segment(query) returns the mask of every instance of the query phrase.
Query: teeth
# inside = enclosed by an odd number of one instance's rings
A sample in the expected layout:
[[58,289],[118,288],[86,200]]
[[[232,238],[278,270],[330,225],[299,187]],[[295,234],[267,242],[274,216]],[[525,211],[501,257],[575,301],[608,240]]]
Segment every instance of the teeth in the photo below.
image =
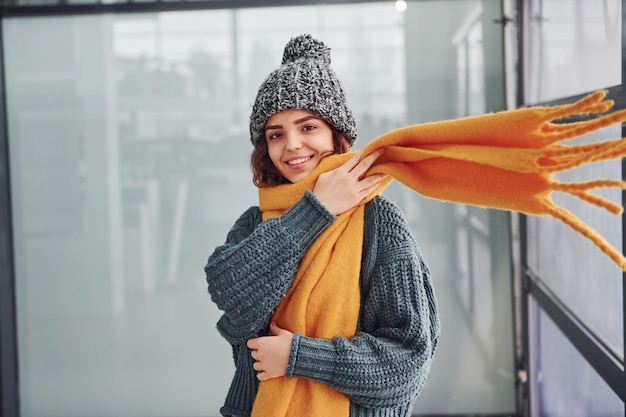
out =
[[293,160],[286,162],[290,165],[294,165],[303,163],[309,160],[311,158],[309,157],[305,157],[301,158]]

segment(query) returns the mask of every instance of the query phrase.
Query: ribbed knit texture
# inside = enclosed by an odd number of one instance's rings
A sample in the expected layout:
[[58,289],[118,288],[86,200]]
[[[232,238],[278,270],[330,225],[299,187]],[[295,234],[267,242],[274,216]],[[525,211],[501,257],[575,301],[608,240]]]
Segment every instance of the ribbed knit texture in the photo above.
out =
[[[354,337],[336,337],[331,341],[295,335],[288,367],[288,377],[317,381],[346,395],[349,400],[349,414],[354,417],[373,416],[406,417],[410,415],[412,404],[426,378],[439,335],[439,323],[436,303],[428,271],[405,221],[397,207],[382,197],[377,197],[365,206],[363,250],[360,269],[360,292],[361,296],[359,320]],[[249,351],[245,346],[246,339],[264,334],[274,309],[289,287],[298,267],[298,261],[319,232],[327,227],[334,219],[309,191],[283,216],[262,222],[258,208],[249,209],[237,222],[228,235],[226,244],[217,248],[205,267],[211,296],[224,312],[217,329],[233,344],[236,372],[222,411],[222,415],[249,416],[258,384],[254,375]],[[283,288],[275,294],[259,294],[258,286]],[[296,261],[281,267],[286,250]],[[258,288],[252,291],[229,291],[232,286]],[[249,333],[222,324],[236,322]],[[238,304],[243,304],[251,311],[244,313]]]
[[[352,337],[356,330],[360,305],[359,280],[364,224],[364,205],[377,195],[373,194],[356,206],[340,215],[309,247],[303,257],[291,287],[276,309],[273,319],[279,327],[317,339],[329,340],[336,336]],[[251,417],[323,416],[348,417],[350,404],[346,395],[311,379],[288,379],[284,377],[261,382]],[[304,192],[292,184],[259,190],[260,206],[264,219],[280,216],[293,205],[293,200]],[[324,365],[334,368],[333,363],[324,364],[318,360],[314,364],[316,369]]]

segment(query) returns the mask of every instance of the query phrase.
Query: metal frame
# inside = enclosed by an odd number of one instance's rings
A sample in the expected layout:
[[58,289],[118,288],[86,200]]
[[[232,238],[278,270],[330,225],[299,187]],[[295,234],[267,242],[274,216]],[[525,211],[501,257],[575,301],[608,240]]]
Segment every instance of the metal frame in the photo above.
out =
[[[515,346],[514,356],[516,375],[516,402],[518,413],[525,417],[530,416],[529,356],[528,302],[526,280],[524,280],[522,266],[527,264],[527,251],[526,216],[513,212],[511,216],[512,262],[512,288]],[[524,76],[525,50],[524,24],[526,17],[525,0],[515,0],[516,15],[514,19],[516,26],[517,58],[516,67],[517,77],[516,81],[515,102],[517,108],[521,107],[525,102]]]
[[[617,106],[621,108],[626,108],[626,18],[626,0],[622,0],[622,84],[618,94],[613,98]],[[623,338],[624,342],[622,356],[626,362],[626,271],[622,273],[622,300],[623,304],[622,311],[622,322]],[[622,362],[622,372],[620,384],[620,388],[622,395],[620,395],[625,404],[624,416],[626,416],[626,384],[626,370]],[[622,250],[626,252],[626,213],[622,213]],[[626,181],[626,158],[622,160],[622,179]],[[622,190],[622,207],[626,206],[626,190]],[[622,124],[622,137],[626,137],[626,125]]]
[[622,400],[626,402],[626,387],[623,366],[621,362],[590,329],[586,326],[562,303],[558,299],[530,270],[526,274],[528,292],[537,302],[541,308],[556,324],[587,361]]
[[3,49],[2,22],[0,19],[0,415],[7,416],[19,416],[18,367],[18,360],[15,291],[15,276],[13,244],[10,174],[9,163],[10,162],[7,126],[6,103]]
[[[624,301],[622,305],[622,313],[623,317],[622,321],[623,325],[622,325],[624,336],[624,356],[626,359],[626,272],[622,274],[622,300]],[[626,248],[626,220],[622,216],[622,248]],[[626,158],[622,160],[622,178],[626,177]],[[626,205],[626,191],[622,191],[622,207]],[[626,370],[622,376],[622,385],[626,385]],[[622,83],[626,78],[623,74],[625,66],[622,61]],[[622,127],[622,137],[626,137],[626,127]],[[624,414],[626,417],[626,400],[624,403]],[[622,57],[624,57],[624,53],[622,50]],[[625,45],[623,41],[621,45]],[[621,7],[624,7],[623,2]]]
[[58,0],[58,4],[25,5],[8,4],[0,0],[0,17],[16,17],[39,16],[66,15],[100,14],[111,13],[129,13],[183,11],[222,9],[256,8],[317,5],[337,5],[378,2],[382,0],[294,0],[290,1],[278,0],[206,0],[191,1],[187,0],[167,1],[162,0],[135,2],[135,0],[129,0],[125,2],[111,3],[102,3],[98,0],[92,4],[71,4],[64,0]]
[[[519,372],[526,372],[530,369],[529,357],[533,355],[530,336],[530,322],[529,299],[531,296],[540,308],[549,316],[572,344],[607,384],[625,404],[624,416],[626,416],[626,375],[624,361],[619,358],[582,322],[543,284],[540,278],[528,267],[527,256],[528,235],[525,215],[520,215],[516,231],[520,234],[519,251],[519,270],[516,275],[516,287],[520,293],[516,295],[517,332],[518,340],[517,364]],[[626,0],[622,0],[622,84],[608,89],[608,95],[615,103],[615,108],[620,109],[626,108]],[[524,88],[524,64],[525,60],[523,44],[524,36],[520,28],[519,38],[520,44],[518,50],[520,76],[518,84],[518,106],[525,105]],[[525,381],[531,381],[529,375],[525,374],[523,380],[517,383],[521,385],[519,398],[525,411],[523,416],[530,416],[531,393],[529,384]],[[622,273],[623,308],[624,358],[626,358],[626,272]],[[622,234],[623,250],[626,250],[626,212],[622,216]],[[551,105],[569,103],[586,95],[581,95],[543,104]],[[522,16],[526,11],[523,0],[518,0],[518,13]],[[626,180],[626,159],[622,159],[622,179]],[[622,194],[622,205],[626,204],[626,190]],[[622,137],[626,137],[626,127],[622,125]]]
[[[522,301],[525,312],[522,317],[526,350],[524,369],[530,369],[529,355],[533,353],[530,344],[529,328],[530,322],[527,297],[533,297],[539,306],[554,322],[567,338],[599,375],[621,399],[626,405],[626,374],[623,361],[615,356],[593,332],[593,329],[589,328],[571,312],[547,286],[543,284],[540,276],[536,275],[528,265],[526,257],[526,248],[528,239],[525,221],[527,216],[523,216],[524,224],[520,229],[523,243],[522,256],[522,284],[523,292]],[[616,108],[626,108],[626,87],[624,85],[608,89],[608,97],[616,102]],[[622,291],[624,295],[622,303],[623,320],[622,328],[626,336],[626,273],[622,272]],[[586,96],[584,94],[548,103],[550,105],[569,103]],[[626,241],[626,212],[622,217],[622,241]],[[622,179],[626,179],[626,160],[622,160]],[[626,200],[626,192],[622,192],[622,205]],[[626,128],[622,126],[622,136],[626,136]],[[584,120],[584,117],[578,117],[572,120]],[[626,353],[621,353],[626,357]]]
[[[565,336],[607,384],[626,405],[626,374],[623,360],[617,357],[605,345],[599,337],[570,311],[548,287],[543,284],[542,280],[528,265],[526,254],[528,239],[526,225],[526,216],[520,215],[523,220],[520,229],[522,252],[521,267],[521,286],[523,290],[522,297],[517,301],[522,303],[522,316],[518,324],[523,327],[522,343],[525,347],[524,369],[530,369],[528,356],[533,354],[530,337],[530,314],[528,306],[528,298],[532,297],[540,308],[550,317]],[[614,101],[616,110],[626,108],[626,84],[608,89],[607,97]],[[622,290],[624,295],[622,303],[623,327],[625,338],[623,357],[626,358],[626,272],[622,272],[622,279],[623,285]],[[565,104],[582,98],[587,94],[582,94],[543,104],[552,105]],[[626,212],[622,216],[622,240],[626,249]],[[626,158],[622,162],[622,179],[626,180]],[[584,120],[589,117],[571,117],[572,121]],[[622,206],[626,200],[626,192],[622,192]],[[622,126],[622,137],[626,137],[626,127]],[[624,8],[626,6],[626,0],[622,0]],[[626,32],[626,21],[622,29]],[[528,404],[530,405],[530,387],[529,392]],[[623,44],[622,56],[626,44]],[[623,415],[626,417],[626,407]]]

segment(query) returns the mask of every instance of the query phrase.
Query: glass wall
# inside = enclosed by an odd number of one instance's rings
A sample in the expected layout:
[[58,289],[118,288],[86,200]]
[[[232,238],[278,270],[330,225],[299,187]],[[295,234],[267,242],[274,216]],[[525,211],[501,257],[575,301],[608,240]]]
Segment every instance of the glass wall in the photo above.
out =
[[[624,350],[622,272],[609,258],[586,239],[582,239],[568,226],[553,219],[543,218],[529,218],[527,222],[529,243],[528,262],[530,267],[571,310],[608,345],[616,356],[622,358]],[[559,205],[570,211],[601,234],[617,251],[622,249],[622,218],[574,198],[556,193],[553,200]],[[583,167],[560,174],[559,179],[565,182],[581,182],[594,178],[621,178],[621,160],[614,160]],[[621,126],[616,125],[572,141],[589,143],[621,137]],[[612,201],[618,202],[621,198],[621,189],[605,189],[596,193]]]
[[[526,220],[527,262],[532,274],[528,279],[537,288],[545,288],[545,295],[531,289],[529,312],[531,396],[532,416],[581,416],[623,417],[624,413],[623,385],[615,375],[623,375],[624,347],[624,273],[607,256],[567,226],[553,219],[531,217]],[[616,103],[613,110],[624,110],[623,61],[623,0],[594,1],[534,0],[527,3],[525,80],[524,91],[528,104],[575,100],[579,95],[606,88]],[[617,250],[623,251],[624,216],[616,216],[569,196],[554,194],[554,201],[600,233]],[[564,182],[578,182],[599,178],[625,178],[622,160],[594,164],[557,174],[557,179]],[[624,137],[624,128],[617,124],[569,142],[573,144],[599,142]],[[593,192],[616,203],[624,200],[620,189],[603,189]]]
[[622,0],[604,0],[600,2],[592,0],[532,0],[527,3],[528,26],[527,31],[527,47],[525,65],[526,101],[533,104],[549,101],[595,90],[620,85],[622,81]]
[[531,339],[534,353],[532,357],[531,367],[532,383],[532,416],[571,417],[624,417],[624,403],[586,361],[555,324],[539,307],[535,302],[531,302],[530,310],[532,319]]
[[[21,416],[217,416],[233,372],[230,348],[214,328],[220,314],[208,297],[202,268],[210,252],[223,241],[234,220],[257,199],[248,165],[250,146],[246,124],[256,89],[266,74],[280,63],[283,45],[292,37],[306,31],[324,40],[332,49],[333,67],[342,80],[360,129],[357,149],[385,131],[410,124],[503,109],[504,94],[494,101],[487,91],[503,84],[501,55],[481,49],[498,41],[499,1],[452,0],[412,2],[403,15],[389,2],[328,6],[10,19],[3,20],[15,239]],[[433,272],[442,318],[442,338],[431,376],[415,406],[415,413],[507,413],[515,411],[513,386],[508,214],[426,200],[394,183],[385,192],[403,208]]]

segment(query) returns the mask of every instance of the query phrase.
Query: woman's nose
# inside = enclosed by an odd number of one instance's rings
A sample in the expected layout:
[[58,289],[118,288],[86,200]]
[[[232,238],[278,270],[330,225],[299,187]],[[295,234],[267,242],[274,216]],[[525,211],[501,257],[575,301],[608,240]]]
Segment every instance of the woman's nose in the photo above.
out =
[[287,149],[290,150],[297,150],[301,148],[302,146],[302,142],[301,138],[297,135],[292,134],[287,136]]

